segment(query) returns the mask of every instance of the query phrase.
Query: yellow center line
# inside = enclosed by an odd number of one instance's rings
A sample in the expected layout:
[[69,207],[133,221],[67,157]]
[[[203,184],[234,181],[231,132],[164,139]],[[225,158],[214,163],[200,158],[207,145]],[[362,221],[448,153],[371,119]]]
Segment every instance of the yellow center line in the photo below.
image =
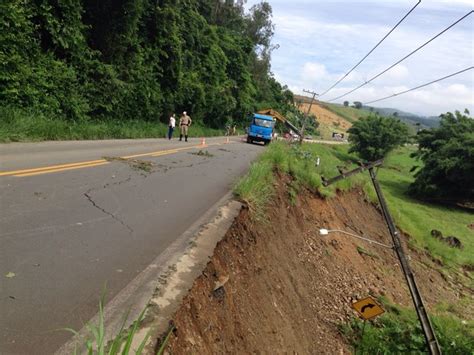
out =
[[105,165],[110,163],[106,161],[102,162],[96,163],[91,164],[75,166],[68,167],[56,169],[39,171],[35,172],[28,173],[16,174],[13,176],[20,177],[33,176],[37,175],[64,171],[78,169],[91,167]]
[[[64,164],[35,168],[17,170],[0,172],[0,176],[14,176],[18,177],[33,176],[43,174],[52,173],[83,168],[99,166],[109,164],[108,160],[102,159],[86,161],[81,162]],[[129,159],[148,156],[155,157],[177,153],[182,151],[201,148],[205,148],[211,146],[218,146],[225,144],[236,143],[230,140],[228,143],[215,143],[204,145],[195,145],[187,147],[144,153],[134,155],[119,157],[123,159]]]
[[99,160],[87,161],[75,163],[56,165],[45,167],[36,168],[19,170],[12,171],[0,172],[0,176],[12,175],[16,175],[26,173],[43,171],[48,170],[53,170],[63,168],[80,166],[106,162],[105,158]]
[[165,151],[150,155],[153,157],[156,157],[166,155],[176,153],[180,151],[177,150],[167,150],[169,151]]

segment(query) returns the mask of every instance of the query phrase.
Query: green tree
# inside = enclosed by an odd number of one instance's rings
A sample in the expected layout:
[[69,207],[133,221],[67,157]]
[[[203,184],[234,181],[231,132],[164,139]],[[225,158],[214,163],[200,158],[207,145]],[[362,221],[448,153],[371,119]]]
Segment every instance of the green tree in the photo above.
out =
[[347,107],[349,106],[349,101],[344,101],[343,104],[346,108]]
[[372,161],[384,158],[390,151],[403,144],[408,140],[408,130],[407,126],[398,120],[384,117],[377,115],[371,115],[355,122],[352,127],[348,130],[350,146],[350,152],[356,152],[363,160]]
[[353,104],[356,109],[358,109],[362,108],[362,103],[358,101],[354,101]]
[[167,120],[169,113],[187,110],[196,122],[221,129],[227,120],[241,121],[260,104],[285,111],[293,102],[293,93],[275,80],[270,70],[271,51],[277,47],[271,43],[274,29],[271,6],[265,0],[254,6],[245,14],[243,0],[77,0],[27,0],[17,1],[0,2],[0,105],[21,109],[27,109],[59,119],[122,120]]
[[448,202],[474,202],[474,120],[466,114],[457,111],[453,114],[449,112],[441,115],[440,127],[419,131],[416,137],[419,150],[412,155],[424,163],[421,168],[415,167],[415,180],[410,189],[412,193],[424,199],[441,200]]

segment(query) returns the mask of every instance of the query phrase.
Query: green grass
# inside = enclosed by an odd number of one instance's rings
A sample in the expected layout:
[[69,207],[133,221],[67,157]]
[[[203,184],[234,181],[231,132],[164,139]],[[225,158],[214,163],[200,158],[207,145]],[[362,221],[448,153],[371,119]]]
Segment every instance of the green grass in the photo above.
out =
[[[379,170],[378,177],[393,217],[398,227],[403,231],[411,236],[411,243],[417,247],[428,250],[432,256],[439,258],[446,266],[457,267],[464,265],[474,266],[474,244],[473,231],[468,228],[469,224],[474,222],[473,213],[462,209],[426,203],[410,197],[407,191],[410,184],[414,180],[410,169],[419,163],[409,156],[416,148],[412,147],[404,147],[389,155],[383,168]],[[444,243],[434,238],[429,234],[433,228],[442,232],[444,236],[452,235],[460,239],[465,248],[462,249],[451,248]]]
[[[125,316],[118,334],[108,343],[106,341],[106,326],[104,320],[104,297],[103,295],[99,303],[99,315],[98,324],[87,324],[86,326],[92,336],[91,338],[87,338],[82,346],[88,355],[119,355],[117,354],[127,355],[131,353],[131,347],[139,326],[143,320],[146,309],[143,310],[136,321],[135,320],[129,329],[125,329],[128,313]],[[150,336],[148,333],[140,343],[137,349],[134,353],[137,355],[141,354]],[[78,336],[79,336],[79,333],[73,329],[67,328],[66,330]],[[85,353],[80,348],[78,352],[77,345],[74,354]]]
[[263,217],[265,206],[274,194],[274,183],[273,166],[272,162],[267,159],[267,152],[252,164],[248,173],[236,185],[234,189],[234,194],[247,203],[251,213],[256,217],[259,218]]
[[[383,302],[387,310],[385,314],[373,321],[367,322],[363,334],[364,322],[358,319],[353,319],[350,323],[341,326],[341,332],[354,348],[358,354],[423,354],[427,353],[426,344],[415,311],[395,306],[386,302]],[[438,315],[431,318],[440,347],[445,354],[457,354],[461,355],[474,353],[474,321],[462,321],[453,315]]]
[[[359,184],[365,184],[363,177],[359,176],[339,182],[331,187],[326,188],[322,186],[321,176],[330,177],[338,174],[337,166],[349,163],[352,158],[347,152],[347,148],[339,145],[334,146],[315,144],[305,144],[301,146],[297,144],[290,145],[285,142],[273,142],[251,167],[248,174],[237,183],[233,193],[246,202],[251,210],[261,216],[264,212],[264,208],[274,192],[274,171],[292,176],[290,193],[296,193],[303,187],[327,197],[333,196],[336,190],[348,190]],[[320,157],[320,165],[316,167],[316,159]]]
[[[160,122],[151,122],[139,120],[130,120],[126,121],[116,120],[110,120],[96,121],[92,120],[74,121],[47,117],[41,114],[16,109],[6,108],[0,108],[0,142],[41,141],[64,140],[86,140],[111,139],[162,138],[166,136],[168,128],[166,125]],[[196,124],[190,128],[189,133],[190,137],[213,136],[223,135],[223,131],[203,127]],[[175,129],[175,136],[180,134]]]

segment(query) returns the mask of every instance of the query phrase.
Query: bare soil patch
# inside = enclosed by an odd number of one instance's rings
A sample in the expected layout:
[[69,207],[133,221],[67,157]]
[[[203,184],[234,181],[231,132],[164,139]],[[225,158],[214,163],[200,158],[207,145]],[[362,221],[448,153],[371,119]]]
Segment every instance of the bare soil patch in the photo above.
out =
[[[318,104],[314,103],[311,108],[310,113],[316,115],[318,121],[323,124],[329,126],[338,128],[339,130],[346,131],[353,125],[342,117],[330,111]],[[299,107],[300,111],[307,112],[309,104],[303,102]]]
[[[329,354],[349,354],[351,349],[340,334],[339,325],[348,321],[354,316],[350,303],[369,295],[384,296],[398,304],[411,307],[410,297],[396,258],[391,250],[363,242],[341,234],[332,233],[327,236],[319,236],[319,228],[346,230],[391,245],[391,241],[379,211],[369,202],[361,191],[340,194],[328,201],[308,192],[299,195],[294,205],[289,203],[287,178],[278,183],[277,192],[268,209],[267,220],[258,222],[250,218],[248,210],[243,209],[222,241],[218,243],[213,256],[201,276],[197,278],[173,319],[175,330],[171,334],[165,352],[169,354],[266,353]],[[409,250],[411,264],[429,309],[440,301],[455,302],[465,295],[474,296],[473,291],[445,279],[435,263],[423,252]],[[474,311],[471,307],[463,310],[466,319],[474,315]]]

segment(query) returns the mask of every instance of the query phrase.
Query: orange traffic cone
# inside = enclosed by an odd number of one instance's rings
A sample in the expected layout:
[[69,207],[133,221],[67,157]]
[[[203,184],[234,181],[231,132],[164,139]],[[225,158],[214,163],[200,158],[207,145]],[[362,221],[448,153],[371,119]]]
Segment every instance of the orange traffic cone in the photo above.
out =
[[204,146],[202,147],[206,146],[205,137],[202,137],[201,144],[201,146]]

